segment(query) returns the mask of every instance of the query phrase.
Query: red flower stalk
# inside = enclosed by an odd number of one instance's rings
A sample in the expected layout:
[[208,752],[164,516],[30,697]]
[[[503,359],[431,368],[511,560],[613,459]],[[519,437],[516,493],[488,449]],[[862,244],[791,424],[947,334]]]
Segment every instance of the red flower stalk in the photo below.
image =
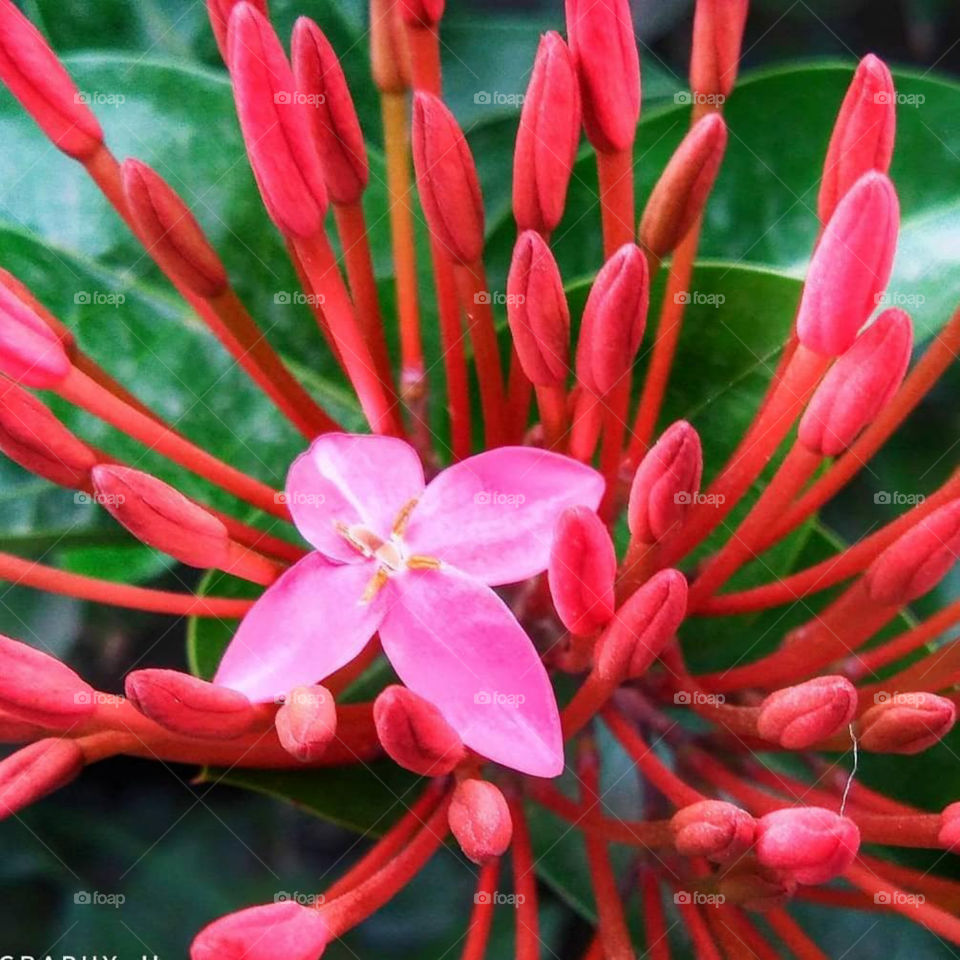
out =
[[765,815],[757,823],[756,855],[761,865],[777,871],[800,884],[813,885],[824,883],[841,874],[851,865],[859,849],[860,835],[856,825],[852,820],[820,807],[799,807],[780,810]]
[[79,775],[85,764],[83,751],[74,740],[48,738],[35,742],[0,761],[0,820],[13,815],[50,793],[66,785]]
[[724,801],[706,800],[683,807],[675,813],[670,822],[670,826],[677,852],[686,857],[705,857],[718,863],[724,863],[740,859],[755,842],[756,822],[750,814],[733,804]]
[[323,756],[336,733],[337,723],[336,705],[332,693],[322,685],[296,687],[290,691],[276,715],[275,722],[276,731],[281,744],[288,753],[305,763],[314,761]]
[[18,298],[5,286],[0,285],[0,372],[25,386],[46,389],[54,388],[65,379],[71,368],[71,361],[61,341],[47,323],[29,306]]
[[493,783],[468,777],[457,784],[449,809],[449,822],[451,831],[466,856],[476,864],[483,864],[503,854],[510,845],[513,829],[510,811],[502,792]]
[[226,916],[207,926],[192,942],[190,954],[191,960],[269,960],[281,956],[290,960],[318,960],[332,937],[321,912],[291,900],[275,903],[253,907]]
[[798,685],[776,691],[768,696],[760,707],[756,725],[759,736],[790,750],[806,749],[831,736],[848,725],[855,715],[857,707],[857,691],[847,678],[836,676],[822,676]]
[[444,14],[446,0],[399,0],[398,4],[403,21],[410,26],[425,28],[433,28],[438,25]]
[[410,67],[408,50],[403,37],[403,21],[401,15],[401,0],[370,0],[371,65],[374,82],[382,94],[402,94],[410,88]]
[[941,826],[938,836],[938,843],[945,849],[956,852],[960,849],[960,802],[949,804],[943,811],[941,817]]
[[691,89],[700,96],[727,97],[731,93],[737,77],[743,33],[748,9],[748,0],[696,0],[693,30],[690,76]]
[[918,693],[895,694],[867,710],[858,722],[860,745],[870,752],[912,755],[924,751],[940,741],[954,726],[956,719],[956,707],[952,701],[931,693]]
[[399,765],[416,773],[428,776],[441,776],[452,771],[465,757],[465,748],[458,734],[447,722],[437,708],[407,688],[392,684],[382,691],[374,702],[373,715],[379,739],[388,755]]

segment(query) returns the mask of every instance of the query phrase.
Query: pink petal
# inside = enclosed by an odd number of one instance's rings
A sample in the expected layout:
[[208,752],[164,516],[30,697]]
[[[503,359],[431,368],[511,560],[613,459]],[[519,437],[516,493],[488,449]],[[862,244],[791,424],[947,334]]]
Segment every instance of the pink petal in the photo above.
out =
[[287,479],[286,494],[291,514],[301,534],[314,546],[328,557],[343,562],[356,562],[359,555],[336,531],[335,524],[361,524],[384,539],[388,538],[396,518],[404,506],[422,493],[424,486],[422,465],[414,449],[403,441],[393,437],[330,433],[320,436],[291,466]]
[[311,553],[271,585],[242,621],[219,666],[214,683],[242,692],[255,702],[270,701],[289,692],[293,687],[317,683],[351,661],[363,648],[376,631],[387,609],[389,594],[381,590],[371,602],[362,602],[363,593],[376,571],[376,564],[368,561],[356,564],[334,564],[318,553]]
[[469,458],[442,472],[430,483],[413,513],[405,536],[408,552],[436,557],[489,585],[519,582],[547,569],[556,522],[563,510],[580,504],[595,510],[604,492],[604,480],[595,470],[567,457],[534,448],[504,447]]
[[532,643],[504,603],[491,589],[453,569],[409,572],[392,579],[388,589],[396,598],[379,629],[385,653],[405,686],[435,705],[468,746],[491,760],[535,776],[552,777],[561,774],[564,763],[558,708],[548,676]]

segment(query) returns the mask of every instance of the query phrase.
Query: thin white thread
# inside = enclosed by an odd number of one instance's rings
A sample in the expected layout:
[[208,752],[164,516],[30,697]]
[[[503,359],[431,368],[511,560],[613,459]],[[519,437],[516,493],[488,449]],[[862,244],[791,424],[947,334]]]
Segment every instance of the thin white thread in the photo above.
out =
[[848,727],[853,747],[853,764],[844,789],[839,812],[842,817],[844,814],[849,793],[857,773],[859,761],[859,745],[854,730],[852,722]]

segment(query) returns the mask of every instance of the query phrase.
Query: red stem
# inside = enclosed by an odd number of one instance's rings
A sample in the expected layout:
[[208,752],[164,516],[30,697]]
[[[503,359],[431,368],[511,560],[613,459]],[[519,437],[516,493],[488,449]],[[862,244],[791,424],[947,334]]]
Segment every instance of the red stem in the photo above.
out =
[[517,898],[515,940],[515,960],[539,960],[538,900],[532,846],[522,798],[515,795],[508,799],[513,826],[513,833],[511,849],[513,870],[514,891]]
[[480,870],[475,890],[474,903],[464,944],[461,960],[484,960],[486,953],[495,910],[495,897],[500,871],[500,858],[494,858],[483,865]]

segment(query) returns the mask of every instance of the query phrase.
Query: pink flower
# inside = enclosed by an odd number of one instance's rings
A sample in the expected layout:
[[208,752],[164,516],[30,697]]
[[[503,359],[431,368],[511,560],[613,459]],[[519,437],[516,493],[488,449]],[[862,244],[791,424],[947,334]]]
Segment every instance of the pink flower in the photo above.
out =
[[318,683],[356,657],[378,630],[386,655],[407,687],[435,705],[468,746],[494,761],[532,775],[554,776],[562,772],[563,758],[558,711],[549,679],[534,647],[506,605],[490,587],[529,579],[547,568],[558,515],[571,505],[598,506],[605,487],[599,473],[564,456],[531,448],[505,447],[475,456],[448,468],[426,486],[420,460],[411,446],[392,437],[333,434],[322,435],[292,466],[287,480],[287,500],[298,530],[316,549],[270,587],[245,618],[221,662],[215,681],[262,703],[284,694],[294,686]]

